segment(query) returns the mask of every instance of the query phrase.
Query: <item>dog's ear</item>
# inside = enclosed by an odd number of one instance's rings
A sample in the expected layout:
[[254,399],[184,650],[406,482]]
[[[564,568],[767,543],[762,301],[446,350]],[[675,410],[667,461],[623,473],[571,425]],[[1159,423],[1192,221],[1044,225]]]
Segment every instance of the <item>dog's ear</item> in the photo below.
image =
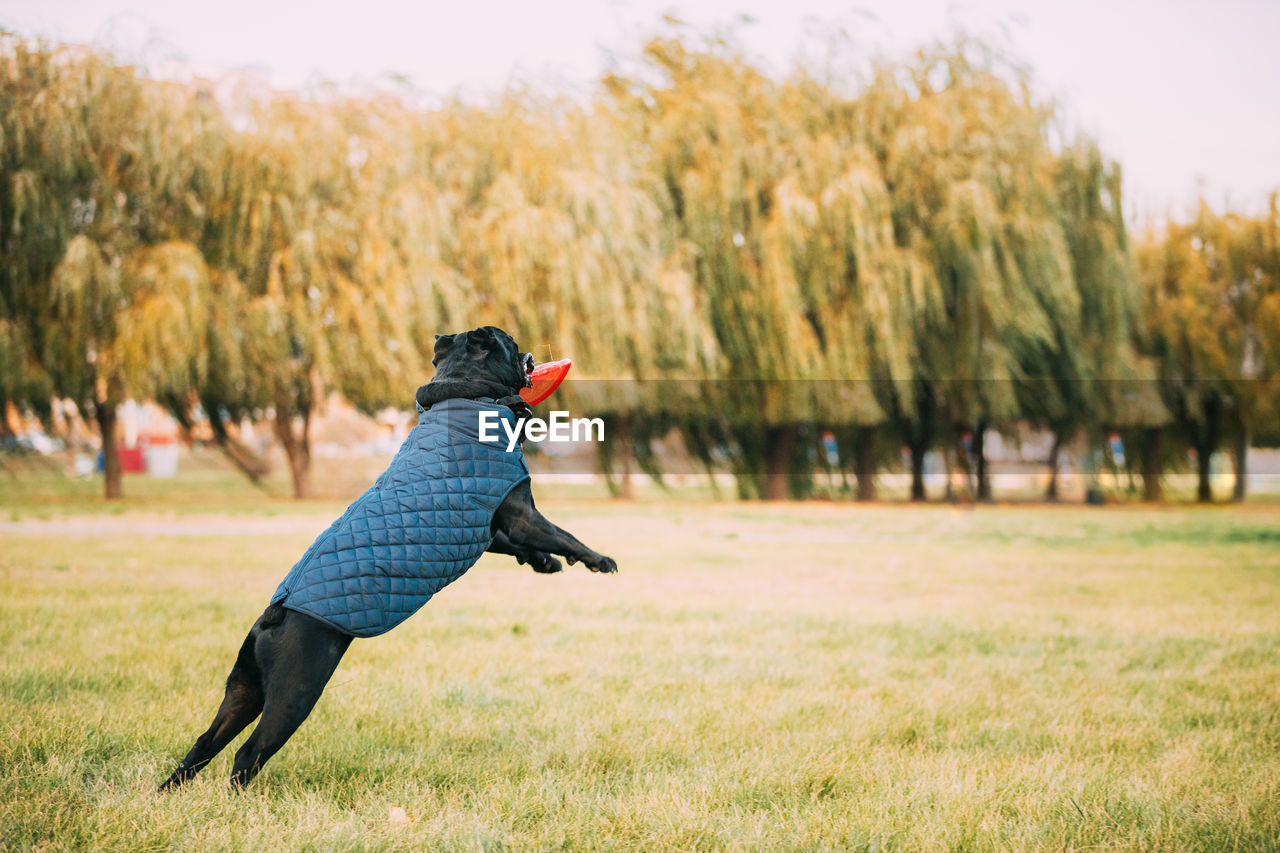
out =
[[455,341],[456,335],[452,334],[442,335],[436,333],[435,337],[434,352],[432,362],[433,367],[438,365],[438,363],[449,351]]
[[493,329],[490,327],[480,327],[466,333],[468,350],[477,351],[488,351],[493,349],[497,339]]

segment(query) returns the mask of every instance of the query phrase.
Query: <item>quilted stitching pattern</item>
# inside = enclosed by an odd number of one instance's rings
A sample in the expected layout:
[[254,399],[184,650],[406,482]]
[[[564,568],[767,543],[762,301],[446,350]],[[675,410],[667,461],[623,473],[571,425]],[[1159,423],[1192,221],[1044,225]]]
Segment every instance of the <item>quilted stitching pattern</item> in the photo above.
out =
[[512,423],[515,417],[508,408],[487,402],[457,399],[443,402],[424,412],[386,471],[309,548],[281,582],[271,601],[313,616],[346,633],[360,637],[376,636],[391,629],[422,607],[436,592],[465,573],[490,545],[493,514],[511,489],[530,476],[519,446],[507,453],[505,431],[498,425],[499,443],[479,441],[479,412],[490,409]]

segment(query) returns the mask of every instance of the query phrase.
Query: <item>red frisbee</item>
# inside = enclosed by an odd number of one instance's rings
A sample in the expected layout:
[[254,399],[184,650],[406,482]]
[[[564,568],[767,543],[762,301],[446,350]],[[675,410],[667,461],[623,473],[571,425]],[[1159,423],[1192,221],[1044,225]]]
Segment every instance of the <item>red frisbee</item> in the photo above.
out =
[[519,390],[519,396],[531,406],[538,404],[547,398],[556,390],[566,377],[572,364],[571,359],[562,359],[537,365],[530,374],[532,386]]

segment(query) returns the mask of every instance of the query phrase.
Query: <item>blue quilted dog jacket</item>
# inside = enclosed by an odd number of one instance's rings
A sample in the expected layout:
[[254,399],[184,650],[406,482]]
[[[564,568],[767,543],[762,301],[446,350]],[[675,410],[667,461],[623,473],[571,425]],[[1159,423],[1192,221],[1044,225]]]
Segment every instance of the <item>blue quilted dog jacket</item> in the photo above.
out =
[[492,410],[514,427],[514,415],[509,408],[487,401],[448,399],[421,413],[419,421],[385,471],[308,549],[279,585],[271,601],[312,616],[353,637],[371,637],[389,631],[422,607],[435,593],[464,574],[491,544],[491,524],[497,508],[512,489],[530,476],[519,445],[507,453],[507,434],[493,417],[488,435],[499,435],[498,442],[479,441],[479,413]]

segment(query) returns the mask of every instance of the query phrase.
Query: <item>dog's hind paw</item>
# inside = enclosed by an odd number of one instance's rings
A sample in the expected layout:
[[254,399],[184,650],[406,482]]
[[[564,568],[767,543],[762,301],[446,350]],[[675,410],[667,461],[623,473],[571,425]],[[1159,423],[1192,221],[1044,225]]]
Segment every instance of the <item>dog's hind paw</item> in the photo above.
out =
[[188,771],[183,768],[179,768],[172,773],[167,779],[158,786],[157,791],[159,793],[169,792],[178,789],[195,774]]

